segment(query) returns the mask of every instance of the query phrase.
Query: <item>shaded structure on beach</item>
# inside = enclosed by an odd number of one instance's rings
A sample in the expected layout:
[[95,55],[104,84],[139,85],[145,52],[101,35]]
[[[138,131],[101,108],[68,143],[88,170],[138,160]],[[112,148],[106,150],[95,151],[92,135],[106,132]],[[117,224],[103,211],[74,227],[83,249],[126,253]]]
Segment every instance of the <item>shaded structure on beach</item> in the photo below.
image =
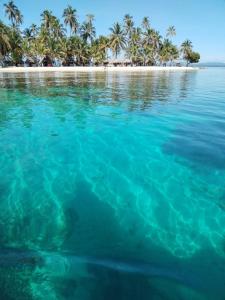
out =
[[104,61],[104,66],[110,66],[108,67],[112,66],[114,67],[121,66],[130,66],[132,65],[132,61],[129,59],[109,59]]

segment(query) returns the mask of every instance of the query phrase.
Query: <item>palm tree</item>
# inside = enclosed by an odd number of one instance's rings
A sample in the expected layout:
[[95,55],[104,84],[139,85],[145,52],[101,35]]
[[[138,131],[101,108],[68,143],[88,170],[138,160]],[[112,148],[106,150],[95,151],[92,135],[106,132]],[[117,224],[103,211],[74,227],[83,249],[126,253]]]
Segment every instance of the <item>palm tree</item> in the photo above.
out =
[[11,47],[10,55],[12,62],[16,65],[20,64],[22,60],[23,54],[22,48],[23,40],[23,39],[21,35],[19,30],[16,29],[18,28],[11,28],[13,29],[9,31],[9,35]]
[[160,61],[166,64],[169,60],[171,64],[172,66],[172,62],[179,57],[179,52],[176,46],[172,44],[172,43],[169,39],[165,39],[160,50],[160,54],[159,52],[160,57]]
[[85,42],[82,38],[75,36],[73,36],[71,42],[72,42],[72,46],[74,50],[74,57],[75,55],[77,65],[85,65],[89,63],[90,59],[90,46],[86,43]]
[[8,19],[12,22],[12,26],[15,27],[23,23],[23,17],[17,6],[15,5],[13,1],[9,1],[8,3],[4,4],[5,9],[5,13],[8,17]]
[[52,12],[48,10],[44,10],[41,15],[42,19],[43,25],[45,28],[45,29],[49,29],[51,22],[53,15],[52,17]]
[[132,30],[133,30],[134,23],[133,21],[133,17],[128,14],[127,13],[124,17],[124,28],[125,32],[128,37],[128,39],[130,38]]
[[40,65],[42,64],[42,61],[48,51],[47,46],[44,40],[40,35],[37,39],[35,39],[31,45],[30,50],[31,55],[29,56],[34,56],[36,61],[37,61],[39,66]]
[[97,40],[99,44],[99,51],[104,52],[106,57],[107,53],[109,46],[109,38],[105,36],[101,35]]
[[73,53],[72,38],[70,37],[69,39],[65,37],[59,41],[58,48],[59,59],[60,58],[61,58],[63,65],[69,65],[73,60]]
[[3,58],[11,49],[11,45],[9,35],[9,29],[6,25],[5,26],[1,20],[0,22],[0,54]]
[[37,37],[36,36],[38,33],[38,28],[36,24],[32,24],[30,27],[30,30],[33,37]]
[[13,26],[14,24],[16,13],[16,6],[13,1],[9,1],[9,2],[4,4],[5,10],[5,14],[12,23]]
[[187,40],[184,41],[181,45],[181,53],[183,54],[183,58],[186,60],[187,64],[188,67],[189,61],[189,56],[192,51],[193,46],[191,41],[187,39]]
[[170,48],[170,61],[172,66],[173,61],[179,58],[179,52],[177,46],[176,46],[172,44]]
[[92,14],[88,14],[87,13],[86,18],[87,23],[93,23],[94,19],[94,15]]
[[161,43],[161,38],[162,38],[159,32],[159,31],[152,30],[151,38],[152,40],[152,44],[155,49],[159,49],[160,46],[162,42]]
[[147,30],[146,31],[150,29],[150,24],[149,17],[144,17],[142,21],[142,27],[145,29],[143,30]]
[[121,49],[124,49],[126,45],[126,39],[124,31],[123,31],[121,26],[118,22],[114,24],[113,27],[110,28],[111,33],[110,38],[110,47],[112,51],[116,58],[117,58],[118,54],[120,53]]
[[174,26],[170,26],[167,30],[166,36],[168,37],[172,37],[171,38],[175,36],[176,36],[176,30]]
[[131,35],[129,44],[126,50],[126,53],[128,57],[134,64],[141,64],[142,62],[142,58],[141,60],[142,55],[141,38],[141,28],[137,27],[138,28],[133,28]]
[[162,38],[159,33],[159,32],[153,29],[148,29],[145,33],[144,31],[143,37],[144,35],[143,41],[144,45],[150,45],[155,49],[157,50],[160,46],[161,44],[161,38]]
[[72,8],[73,7],[69,5],[65,10],[64,8],[63,16],[65,25],[67,26],[68,25],[70,29],[70,37],[72,33],[77,33],[78,27],[79,26],[78,23],[76,15],[76,9]]
[[91,54],[93,61],[95,65],[103,64],[106,59],[107,59],[107,55],[108,45],[109,41],[107,37],[103,36],[99,36],[99,38],[95,40],[91,47]]
[[94,16],[89,14],[88,16],[87,14],[87,20],[84,22],[83,23],[81,27],[81,36],[85,42],[88,42],[89,39],[90,43],[92,43],[95,37],[96,33],[95,27],[93,25]]
[[193,46],[192,47],[192,42],[191,41],[187,39],[187,40],[184,41],[181,45],[181,49],[183,52],[187,51],[192,50]]
[[15,25],[18,26],[22,24],[23,22],[23,15],[19,12],[21,11],[17,10],[15,22]]
[[30,28],[26,28],[25,30],[24,28],[23,34],[24,38],[28,40],[28,41],[32,40],[33,36],[32,35],[32,30]]
[[143,34],[143,42],[142,40],[143,45],[144,59],[146,65],[151,64],[149,65],[155,64],[155,63],[158,58],[158,53],[162,43],[161,41],[161,37],[158,31],[157,31],[153,29],[147,29]]
[[53,38],[53,39],[57,40],[63,38],[65,34],[65,30],[66,31],[62,24],[61,24],[59,19],[53,16],[50,23],[51,33],[51,34]]

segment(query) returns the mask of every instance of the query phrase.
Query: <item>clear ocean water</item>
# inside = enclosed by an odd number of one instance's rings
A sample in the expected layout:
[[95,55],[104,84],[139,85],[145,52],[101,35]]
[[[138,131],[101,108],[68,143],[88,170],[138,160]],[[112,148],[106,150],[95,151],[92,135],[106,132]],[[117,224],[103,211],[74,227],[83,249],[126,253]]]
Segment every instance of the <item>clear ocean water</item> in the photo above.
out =
[[225,68],[210,68],[193,71],[137,73],[78,73],[0,74],[0,300],[148,300],[225,299]]

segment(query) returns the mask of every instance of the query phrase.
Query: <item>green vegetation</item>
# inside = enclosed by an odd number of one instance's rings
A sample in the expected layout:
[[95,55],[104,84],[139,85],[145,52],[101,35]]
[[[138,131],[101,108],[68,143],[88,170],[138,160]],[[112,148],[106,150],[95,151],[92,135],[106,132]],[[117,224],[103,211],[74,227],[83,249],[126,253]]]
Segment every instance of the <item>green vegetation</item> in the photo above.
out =
[[126,58],[128,62],[133,65],[172,65],[176,60],[181,58],[185,60],[187,64],[199,61],[200,57],[199,53],[193,51],[192,43],[188,40],[184,41],[179,49],[172,40],[176,34],[176,30],[174,26],[169,27],[164,38],[152,27],[148,17],[144,17],[140,27],[136,27],[132,16],[128,14],[124,16],[123,24],[116,22],[109,30],[109,36],[96,36],[96,30],[94,24],[94,16],[89,14],[84,22],[80,23],[77,16],[77,11],[70,5],[64,9],[62,16],[64,24],[48,10],[44,10],[41,14],[41,22],[39,26],[34,24],[22,31],[21,26],[23,22],[23,16],[18,8],[13,1],[4,4],[5,13],[11,25],[7,25],[0,21],[0,62],[2,66],[15,65],[37,65],[41,66],[54,65],[102,65],[108,58],[110,54],[116,59],[119,55]]
[[195,63],[199,62],[200,58],[200,54],[197,52],[195,52],[191,49],[193,49],[192,42],[189,40],[187,40],[183,42],[181,46],[181,52],[183,53],[183,57],[186,61],[187,66],[191,63]]

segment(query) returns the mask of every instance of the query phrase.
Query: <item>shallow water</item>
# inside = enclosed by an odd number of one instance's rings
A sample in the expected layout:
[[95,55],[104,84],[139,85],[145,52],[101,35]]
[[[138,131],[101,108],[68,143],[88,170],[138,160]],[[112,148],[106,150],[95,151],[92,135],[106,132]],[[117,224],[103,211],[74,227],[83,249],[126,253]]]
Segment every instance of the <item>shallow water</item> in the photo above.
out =
[[0,281],[1,299],[8,300],[16,299],[59,300],[66,299],[86,300],[205,299],[224,300],[225,296],[225,84],[225,69],[221,68],[194,71],[135,73],[43,74],[0,74]]

